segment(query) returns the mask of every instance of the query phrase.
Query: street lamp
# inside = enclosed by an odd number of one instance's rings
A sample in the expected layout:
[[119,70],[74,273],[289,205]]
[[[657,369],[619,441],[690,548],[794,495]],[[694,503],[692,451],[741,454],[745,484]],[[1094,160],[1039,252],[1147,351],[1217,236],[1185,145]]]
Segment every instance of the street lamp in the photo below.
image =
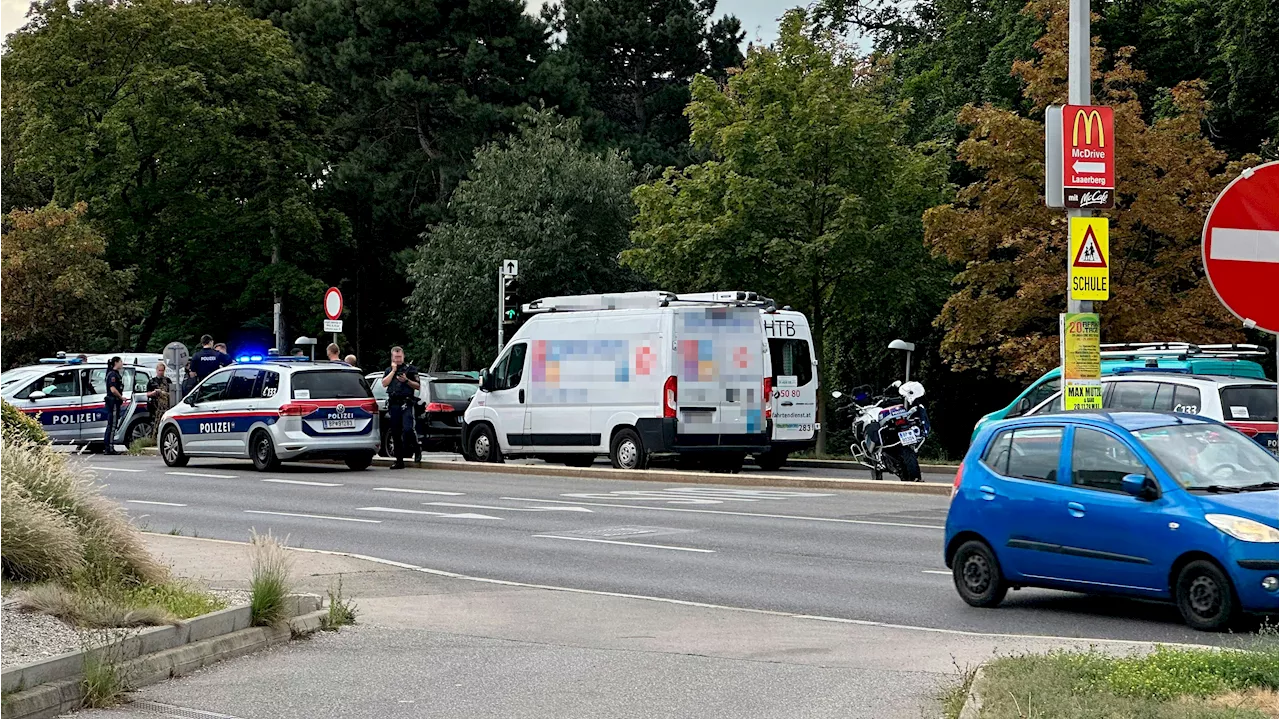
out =
[[906,351],[906,372],[905,381],[910,381],[911,355],[915,348],[915,344],[898,339],[894,339],[888,346],[889,349]]
[[315,345],[317,344],[317,338],[302,336],[295,340],[294,344],[298,346],[309,346],[310,355],[310,359],[314,360]]

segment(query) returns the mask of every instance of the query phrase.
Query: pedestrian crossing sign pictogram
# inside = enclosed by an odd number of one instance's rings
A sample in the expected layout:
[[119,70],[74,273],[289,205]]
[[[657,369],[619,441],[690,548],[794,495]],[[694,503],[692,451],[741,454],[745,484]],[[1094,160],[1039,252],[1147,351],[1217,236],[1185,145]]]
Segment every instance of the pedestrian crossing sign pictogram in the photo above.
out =
[[1108,219],[1104,218],[1072,217],[1070,222],[1070,294],[1072,299],[1099,301],[1109,299]]

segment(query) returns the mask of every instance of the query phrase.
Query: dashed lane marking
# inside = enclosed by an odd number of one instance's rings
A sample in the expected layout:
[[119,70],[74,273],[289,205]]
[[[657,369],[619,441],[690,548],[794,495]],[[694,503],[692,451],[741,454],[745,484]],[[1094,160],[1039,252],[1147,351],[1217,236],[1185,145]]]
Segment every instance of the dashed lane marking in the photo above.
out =
[[352,522],[363,523],[381,523],[381,520],[375,520],[359,518],[342,517],[326,515],[318,515],[295,513],[255,510],[244,510],[244,513],[302,518]]
[[388,487],[374,487],[373,491],[393,492],[448,496],[463,496],[466,494],[461,492],[437,491],[404,488]]
[[944,526],[865,520],[859,520],[839,518],[741,512],[722,510],[713,510],[621,504],[576,501],[572,502],[561,500],[539,499],[511,497],[500,497],[505,500],[609,507],[648,511],[659,511],[727,515],[766,518],[881,526],[943,530]]
[[338,483],[332,483],[296,480],[282,479],[263,479],[262,482],[279,483],[310,486],[327,487],[340,487],[345,485]]
[[179,507],[187,507],[187,504],[165,502],[159,501],[135,500],[126,500],[127,503],[164,506]]
[[534,538],[542,538],[607,544],[647,548],[671,550],[701,553],[715,553],[715,550],[695,548],[622,541],[553,535],[533,535]]
[[232,479],[237,477],[234,475],[230,475],[192,472],[174,471],[170,471],[165,473],[169,475],[208,478]]

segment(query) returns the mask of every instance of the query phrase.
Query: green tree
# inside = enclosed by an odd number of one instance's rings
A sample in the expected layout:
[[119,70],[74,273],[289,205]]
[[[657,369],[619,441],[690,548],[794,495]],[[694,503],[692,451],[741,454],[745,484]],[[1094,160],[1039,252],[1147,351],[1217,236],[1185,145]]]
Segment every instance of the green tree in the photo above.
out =
[[625,155],[614,149],[595,153],[584,146],[577,121],[545,110],[528,114],[513,137],[489,144],[477,152],[470,176],[459,185],[450,203],[451,218],[428,229],[409,272],[415,284],[408,302],[423,346],[466,364],[472,356],[486,361],[495,351],[497,311],[497,269],[503,258],[520,261],[519,293],[523,303],[544,296],[622,291],[633,287],[634,279],[616,263],[619,252],[624,249],[634,209],[630,198],[635,176]]
[[587,116],[587,129],[605,142],[626,149],[638,166],[685,165],[689,160],[689,125],[682,112],[689,101],[689,83],[696,74],[705,74],[723,82],[727,69],[742,65],[740,46],[744,34],[736,17],[727,15],[713,21],[716,0],[565,0],[544,7],[543,16],[564,39],[549,64],[578,87],[576,98],[565,103],[570,111],[581,111]]
[[69,209],[52,204],[34,211],[12,210],[3,217],[3,237],[0,243],[0,281],[4,289],[4,300],[0,308],[6,364],[10,366],[31,362],[56,350],[93,350],[103,327],[110,328],[125,318],[131,308],[119,300],[134,279],[132,272],[112,270],[105,258],[106,241],[85,218],[86,206],[80,203]]
[[669,291],[752,289],[802,310],[809,318],[824,372],[841,353],[825,341],[832,320],[858,325],[878,322],[882,332],[898,331],[913,312],[940,304],[946,276],[921,245],[920,211],[945,197],[947,162],[945,154],[901,144],[901,117],[880,102],[882,76],[825,34],[814,40],[806,32],[806,12],[793,9],[784,16],[776,46],[751,50],[742,69],[723,87],[704,75],[694,79],[689,115],[694,146],[708,150],[714,159],[682,170],[668,169],[662,178],[633,192],[639,213],[624,262]]
[[[54,2],[36,4],[31,22],[8,38],[4,55],[5,186],[22,186],[27,203],[44,187],[63,206],[83,200],[107,239],[106,259],[114,266],[139,268],[126,298],[139,300],[141,311],[125,317],[137,325],[134,345],[145,350],[165,314],[169,317],[166,331],[185,336],[236,327],[227,310],[270,316],[272,291],[285,291],[277,277],[318,272],[343,234],[343,220],[317,211],[311,200],[315,151],[312,141],[322,89],[300,80],[301,65],[283,32],[223,4],[157,0]],[[268,267],[267,261],[277,249],[285,262]],[[121,332],[116,348],[124,348],[129,332]]]

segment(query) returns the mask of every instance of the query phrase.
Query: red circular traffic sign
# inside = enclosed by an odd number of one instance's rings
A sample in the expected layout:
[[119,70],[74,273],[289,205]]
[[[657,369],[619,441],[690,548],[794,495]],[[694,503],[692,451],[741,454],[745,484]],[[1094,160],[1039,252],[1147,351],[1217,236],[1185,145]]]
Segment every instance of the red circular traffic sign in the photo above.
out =
[[1228,309],[1245,323],[1274,334],[1280,324],[1280,174],[1280,162],[1271,162],[1245,171],[1228,185],[1215,201],[1207,217],[1202,238],[1202,259],[1211,285],[1218,297]]
[[323,306],[326,318],[332,320],[340,319],[343,308],[343,299],[342,294],[338,288],[334,287],[330,287],[324,294]]

